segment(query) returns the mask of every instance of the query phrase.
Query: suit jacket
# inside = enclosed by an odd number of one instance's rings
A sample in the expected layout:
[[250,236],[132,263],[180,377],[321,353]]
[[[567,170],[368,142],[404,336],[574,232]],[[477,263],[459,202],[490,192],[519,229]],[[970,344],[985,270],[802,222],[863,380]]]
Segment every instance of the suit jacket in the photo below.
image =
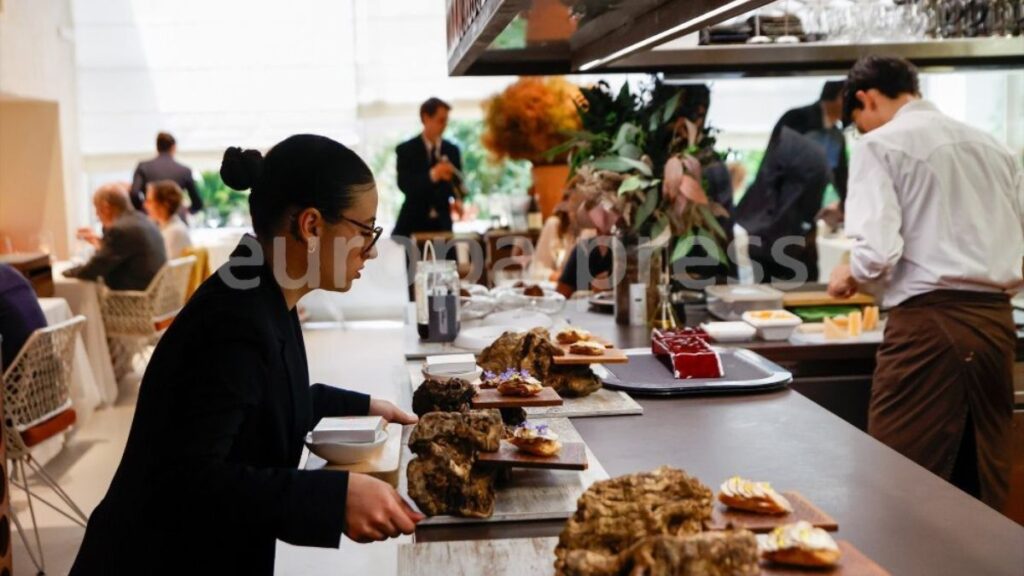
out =
[[270,269],[252,256],[255,238],[245,237],[227,264],[199,288],[157,345],[142,382],[135,414],[124,455],[106,496],[93,513],[71,575],[200,574],[272,575],[276,540],[304,546],[338,547],[344,526],[348,473],[342,471],[297,469],[305,436],[323,416],[368,414],[369,396],[317,384],[310,387],[306,355],[297,313],[289,309]]
[[776,140],[783,127],[788,127],[802,135],[809,135],[812,139],[826,148],[826,156],[835,155],[829,158],[831,173],[831,181],[840,196],[841,200],[845,200],[847,191],[848,169],[846,142],[841,130],[835,127],[825,128],[823,114],[820,103],[815,103],[808,106],[792,109],[786,112],[780,119],[773,130],[772,141]]
[[[772,141],[754,181],[736,208],[735,219],[750,235],[761,239],[761,245],[750,244],[749,251],[751,258],[761,261],[773,260],[771,249],[774,242],[785,237],[813,238],[815,216],[820,209],[824,191],[829,181],[829,165],[823,149],[818,144],[790,129],[784,127],[777,138]],[[816,254],[802,252],[793,247],[788,253],[793,253],[816,272]]]
[[137,210],[144,211],[143,203],[145,199],[146,187],[148,183],[164,180],[171,180],[178,184],[188,195],[191,201],[190,212],[195,213],[203,208],[203,202],[199,194],[190,168],[176,161],[170,154],[163,153],[150,160],[139,163],[135,171],[131,191],[131,200]]
[[47,321],[31,284],[19,271],[7,264],[0,264],[0,339],[0,374],[8,368],[32,333],[37,329],[47,327]]
[[[452,224],[449,201],[454,197],[454,186],[449,182],[431,182],[429,172],[432,165],[423,138],[418,136],[401,144],[396,148],[398,187],[406,197],[401,208],[392,235],[410,237],[414,232],[435,231],[452,231]],[[461,156],[458,148],[450,141],[442,140],[441,151],[457,169],[461,170]],[[435,218],[430,217],[431,208],[436,214]]]
[[128,210],[109,227],[104,230],[102,242],[99,249],[85,265],[67,271],[67,275],[85,280],[95,280],[102,277],[109,288],[116,290],[144,290],[168,259],[162,235],[156,225],[140,212]]

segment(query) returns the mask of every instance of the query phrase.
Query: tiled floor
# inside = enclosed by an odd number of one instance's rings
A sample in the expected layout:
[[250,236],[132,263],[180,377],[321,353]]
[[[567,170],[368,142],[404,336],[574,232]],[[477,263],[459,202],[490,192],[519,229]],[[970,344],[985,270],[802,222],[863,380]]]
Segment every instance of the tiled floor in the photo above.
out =
[[[371,327],[350,325],[347,329],[322,329],[307,331],[305,335],[312,381],[335,384],[390,399],[399,398],[391,377],[394,370],[404,370],[401,353],[402,332],[400,327],[375,325]],[[62,452],[47,465],[47,470],[88,514],[105,493],[119,461],[132,421],[137,386],[136,382],[125,382],[117,405],[97,411],[78,431]],[[396,541],[361,546],[345,539],[338,550],[301,548],[279,543],[276,572],[280,575],[357,574],[393,574],[396,569]],[[83,530],[69,520],[42,506],[36,506],[48,575],[67,575],[81,541]],[[12,533],[15,574],[30,575],[35,573],[20,539]],[[12,506],[26,526],[29,517],[24,494],[15,488],[12,492]],[[45,497],[48,490],[38,487]]]

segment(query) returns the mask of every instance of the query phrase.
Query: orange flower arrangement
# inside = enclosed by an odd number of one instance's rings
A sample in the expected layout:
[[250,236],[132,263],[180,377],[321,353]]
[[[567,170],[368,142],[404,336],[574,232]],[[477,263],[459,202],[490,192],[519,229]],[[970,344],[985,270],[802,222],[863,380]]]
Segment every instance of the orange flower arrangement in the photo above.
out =
[[565,141],[570,133],[578,131],[581,126],[576,107],[582,100],[578,87],[560,77],[523,77],[500,93],[485,102],[485,129],[481,143],[498,159],[529,160],[536,164],[562,163],[565,159],[564,152],[561,157],[549,158],[544,154]]

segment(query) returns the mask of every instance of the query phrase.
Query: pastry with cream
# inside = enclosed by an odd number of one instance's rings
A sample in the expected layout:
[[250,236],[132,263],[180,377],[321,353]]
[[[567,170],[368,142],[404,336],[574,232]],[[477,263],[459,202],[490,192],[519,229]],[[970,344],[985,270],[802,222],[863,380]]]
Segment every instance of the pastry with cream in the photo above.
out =
[[495,387],[501,395],[510,396],[528,397],[538,395],[543,389],[543,384],[526,370],[509,369],[497,375],[491,374],[483,380],[485,387]]
[[547,424],[536,424],[525,422],[516,428],[508,441],[517,447],[520,451],[539,456],[553,456],[558,454],[562,446],[556,433],[552,431]]
[[559,344],[568,345],[583,341],[588,341],[592,338],[590,332],[579,328],[571,327],[565,327],[556,334],[556,340]]
[[770,562],[785,565],[816,568],[824,568],[836,566],[841,556],[841,552],[837,544],[828,532],[805,521],[777,527],[760,542],[762,557]]
[[602,356],[605,351],[605,346],[599,343],[590,341],[581,341],[570,345],[568,353],[573,354],[587,356]]
[[768,482],[756,482],[735,476],[722,483],[717,499],[728,507],[763,514],[786,514],[792,512],[792,507],[786,498],[774,490]]

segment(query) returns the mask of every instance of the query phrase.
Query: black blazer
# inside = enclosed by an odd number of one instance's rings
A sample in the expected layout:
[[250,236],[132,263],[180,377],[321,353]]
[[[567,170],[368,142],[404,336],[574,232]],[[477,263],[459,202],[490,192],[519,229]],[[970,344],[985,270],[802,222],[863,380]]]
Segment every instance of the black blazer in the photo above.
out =
[[162,235],[156,225],[140,212],[128,210],[104,230],[100,247],[89,261],[81,266],[70,269],[66,272],[66,276],[93,281],[102,276],[107,286],[114,290],[144,290],[167,260],[166,250]]
[[176,161],[170,154],[163,153],[150,160],[139,163],[134,173],[131,191],[131,199],[134,207],[142,212],[145,197],[147,183],[163,180],[171,180],[177,183],[189,196],[191,203],[189,211],[194,214],[203,208],[203,202],[199,194],[190,168]]
[[[226,265],[201,286],[158,344],[144,376],[128,443],[107,495],[93,513],[71,575],[204,574],[268,575],[273,573],[276,540],[304,546],[338,547],[344,526],[348,476],[347,472],[297,470],[305,435],[323,416],[368,414],[369,396],[317,384],[310,387],[304,344],[296,312],[287,310],[284,298],[268,267],[252,264],[253,237],[245,237]],[[225,282],[232,273],[237,281]]]
[[839,147],[839,156],[837,160],[837,165],[831,168],[831,180],[843,202],[846,198],[848,179],[848,166],[846,142],[840,129],[833,127],[825,130],[821,105],[817,102],[810,105],[789,110],[780,119],[773,130],[771,141],[773,142],[779,137],[782,127],[788,127],[800,134],[805,135],[814,132],[816,137],[826,138],[834,142],[835,146]]
[[[450,182],[431,182],[429,175],[431,164],[422,135],[416,137],[399,145],[396,149],[398,187],[406,197],[401,208],[392,235],[397,236],[410,237],[414,232],[437,231],[452,231],[452,224],[449,201],[454,197],[454,188]],[[448,157],[449,161],[461,171],[461,157],[458,147],[449,141],[442,139],[441,154]],[[429,218],[431,207],[437,213],[436,218]]]

